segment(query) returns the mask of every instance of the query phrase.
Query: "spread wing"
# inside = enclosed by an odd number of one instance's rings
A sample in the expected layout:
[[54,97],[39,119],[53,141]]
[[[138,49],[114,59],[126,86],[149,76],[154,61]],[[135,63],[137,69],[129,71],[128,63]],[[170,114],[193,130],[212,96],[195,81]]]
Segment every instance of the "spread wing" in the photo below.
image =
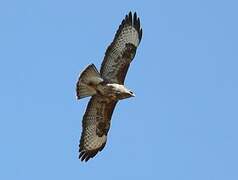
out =
[[133,59],[136,53],[136,50],[139,45],[140,42],[142,37],[142,30],[140,27],[140,19],[138,18],[136,13],[135,12],[132,18],[132,13],[130,12],[125,18],[122,22],[117,31],[113,41],[107,49],[105,55],[104,59],[102,63],[100,73],[103,78],[104,79],[111,83],[125,84],[124,83],[125,77],[129,67],[130,63]]
[[83,130],[81,136],[80,143],[79,148],[80,146],[79,153],[80,151],[79,160],[81,157],[81,161],[87,161],[91,158],[95,156],[97,153],[103,149],[106,143],[107,138],[107,134],[109,130],[111,117],[117,101],[112,101],[108,102],[105,98],[99,95],[96,95],[91,98],[89,102],[85,113],[83,117]]

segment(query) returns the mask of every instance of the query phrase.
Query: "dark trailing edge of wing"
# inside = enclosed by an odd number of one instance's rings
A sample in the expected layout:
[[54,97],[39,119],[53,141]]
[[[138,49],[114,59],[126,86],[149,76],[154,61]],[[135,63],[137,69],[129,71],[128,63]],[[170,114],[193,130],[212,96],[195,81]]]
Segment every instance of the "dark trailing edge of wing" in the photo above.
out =
[[[135,12],[132,19],[132,12],[129,12],[129,14],[125,16],[125,17],[122,21],[115,35],[113,42],[115,41],[121,32],[124,27],[124,26],[129,25],[133,25],[131,26],[135,27],[136,31],[138,32],[139,38],[139,42],[141,41],[142,35],[142,28],[140,28],[140,19],[141,18],[137,17],[137,13]],[[113,45],[111,44],[108,48],[106,52],[106,54],[110,51],[110,47]]]
[[103,145],[99,148],[92,150],[88,151],[84,150],[83,151],[80,147],[79,152],[80,152],[79,159],[81,159],[81,161],[84,161],[84,159],[86,163],[90,158],[92,158],[100,151],[105,147],[106,143],[103,143],[105,144],[101,144]]
[[79,147],[79,160],[80,158],[82,162],[83,161],[85,160],[86,163],[90,158],[92,158],[96,155],[98,151],[101,151],[104,147],[106,143],[104,144],[100,147],[96,149],[90,150],[84,150],[84,139],[82,138],[84,135],[86,127],[86,123],[85,121],[86,119],[84,118],[87,114],[87,109],[91,107],[92,103],[92,98],[91,98],[87,106],[86,111],[84,115],[82,125],[82,130],[83,130],[81,135]]
[[[101,67],[100,74],[103,66],[106,61],[105,60],[110,52],[116,40],[120,34],[123,28],[127,25],[131,25],[135,28],[138,33],[139,43],[140,43],[142,36],[142,28],[140,26],[140,19],[141,18],[137,17],[137,13],[135,12],[132,18],[132,12],[130,11],[128,15],[126,15],[124,19],[122,21],[118,29],[112,42],[108,47],[105,53],[105,56],[103,62],[102,61]],[[129,68],[128,66],[127,69]]]
[[[82,160],[80,161],[83,161],[87,162],[90,158],[92,158],[100,151],[102,151],[106,144],[106,142],[101,145],[100,147],[95,149],[89,150],[84,149],[84,141],[83,137],[86,129],[87,123],[85,121],[87,120],[83,117],[82,129],[83,129],[80,140],[79,149],[79,153],[80,153],[78,158]],[[105,116],[107,117],[109,121],[110,121],[114,110],[117,103],[117,101],[112,101],[109,107],[111,108],[107,109]],[[94,96],[90,99],[90,100],[87,106],[86,111],[84,115],[85,116],[87,116],[87,109],[91,107],[92,103]],[[107,132],[105,132],[105,135],[107,135]]]
[[141,41],[142,35],[142,28],[140,28],[140,19],[141,18],[137,17],[137,13],[135,12],[133,16],[133,17],[132,19],[132,14],[130,11],[129,14],[125,16],[126,17],[122,20],[121,24],[118,29],[115,35],[114,40],[118,37],[124,27],[124,26],[128,25],[132,25],[135,28],[138,33],[139,37],[139,41]]

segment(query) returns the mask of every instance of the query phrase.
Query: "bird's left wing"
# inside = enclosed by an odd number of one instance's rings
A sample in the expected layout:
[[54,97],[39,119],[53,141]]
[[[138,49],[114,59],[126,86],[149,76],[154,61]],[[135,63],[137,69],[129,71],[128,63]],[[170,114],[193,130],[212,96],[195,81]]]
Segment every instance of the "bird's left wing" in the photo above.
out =
[[104,59],[102,63],[100,73],[103,78],[104,79],[108,82],[113,83],[124,84],[125,77],[128,70],[130,64],[134,57],[135,56],[137,47],[138,47],[142,37],[142,30],[140,27],[140,19],[138,18],[136,13],[135,12],[132,18],[132,13],[130,12],[125,18],[122,22],[117,31],[113,41],[107,49],[105,55]]
[[87,161],[91,158],[95,156],[97,153],[103,149],[106,143],[107,138],[107,134],[109,130],[111,117],[117,101],[109,101],[107,100],[103,97],[99,95],[94,95],[90,100],[83,118],[83,130],[81,136],[80,143],[79,147],[80,147],[79,151],[80,153],[79,158],[81,158],[81,161]]

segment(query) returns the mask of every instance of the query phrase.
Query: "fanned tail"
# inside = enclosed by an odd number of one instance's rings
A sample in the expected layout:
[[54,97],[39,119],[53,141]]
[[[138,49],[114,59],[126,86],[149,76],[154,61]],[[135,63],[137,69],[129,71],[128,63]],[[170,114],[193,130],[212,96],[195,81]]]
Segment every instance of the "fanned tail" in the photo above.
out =
[[96,87],[99,83],[103,81],[103,80],[100,75],[94,64],[90,64],[92,65],[87,66],[83,71],[80,76],[77,83],[76,91],[77,95],[77,99],[82,99],[82,98],[95,95],[97,93],[96,91]]

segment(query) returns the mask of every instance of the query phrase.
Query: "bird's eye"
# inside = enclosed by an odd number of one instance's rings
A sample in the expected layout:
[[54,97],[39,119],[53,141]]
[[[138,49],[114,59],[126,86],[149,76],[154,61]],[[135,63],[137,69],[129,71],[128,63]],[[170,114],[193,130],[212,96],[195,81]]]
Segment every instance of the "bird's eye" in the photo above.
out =
[[134,93],[132,91],[128,91],[132,94]]

